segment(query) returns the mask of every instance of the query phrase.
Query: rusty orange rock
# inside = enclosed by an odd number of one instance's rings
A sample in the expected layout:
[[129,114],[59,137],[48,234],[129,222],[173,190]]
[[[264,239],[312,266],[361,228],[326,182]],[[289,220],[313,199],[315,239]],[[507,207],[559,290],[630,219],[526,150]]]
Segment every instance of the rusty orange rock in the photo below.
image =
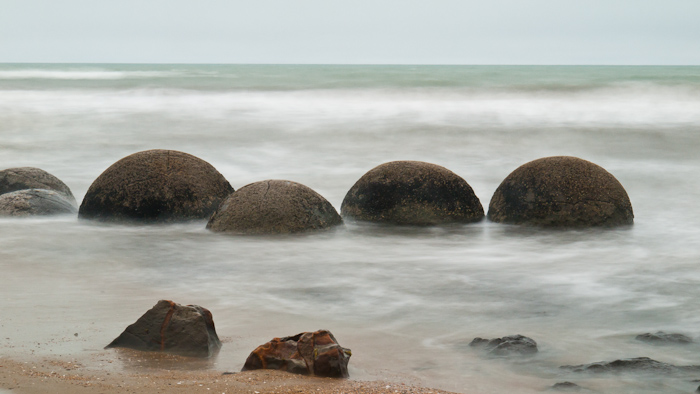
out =
[[347,367],[351,353],[350,349],[341,347],[333,335],[327,330],[319,330],[314,332],[305,332],[292,336],[280,338],[275,338],[255,349],[249,356],[244,364],[243,371],[259,369],[275,369],[299,374],[326,377],[349,378]]

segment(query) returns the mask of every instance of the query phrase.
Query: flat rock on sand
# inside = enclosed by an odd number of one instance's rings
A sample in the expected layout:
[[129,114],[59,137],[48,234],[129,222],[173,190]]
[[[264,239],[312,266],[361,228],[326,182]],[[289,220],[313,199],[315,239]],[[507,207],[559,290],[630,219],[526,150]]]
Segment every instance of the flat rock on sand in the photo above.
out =
[[274,369],[306,375],[341,378],[349,378],[347,366],[351,355],[351,350],[340,346],[333,334],[326,330],[319,330],[314,332],[305,332],[292,336],[280,338],[274,338],[270,341],[256,348],[249,356],[244,364],[243,371],[261,369]]

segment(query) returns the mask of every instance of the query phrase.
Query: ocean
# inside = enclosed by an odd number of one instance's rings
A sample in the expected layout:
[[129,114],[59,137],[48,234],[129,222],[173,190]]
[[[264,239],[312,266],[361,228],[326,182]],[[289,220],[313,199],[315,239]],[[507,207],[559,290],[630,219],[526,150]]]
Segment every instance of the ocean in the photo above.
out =
[[[216,359],[177,366],[232,371],[240,369],[250,351],[272,338],[325,328],[354,353],[349,364],[352,378],[406,381],[458,392],[495,393],[539,393],[558,382],[570,381],[589,389],[609,393],[688,393],[698,387],[697,376],[658,374],[579,374],[558,367],[642,356],[677,365],[700,365],[700,67],[195,65],[0,64],[0,168],[39,166],[67,183],[79,203],[93,180],[115,161],[144,149],[174,149],[192,154],[214,165],[235,188],[266,179],[284,179],[302,183],[323,195],[339,210],[346,192],[367,170],[391,160],[418,160],[442,165],[466,179],[486,209],[499,183],[519,165],[545,156],[568,155],[590,160],[614,174],[629,194],[635,214],[634,226],[614,229],[551,230],[490,223],[428,227],[399,227],[350,222],[334,230],[295,236],[243,237],[210,233],[203,222],[167,225],[117,225],[80,220],[73,216],[0,220],[0,357],[14,358],[109,359],[110,368],[130,370],[148,367],[101,349],[161,298],[210,308],[224,346]],[[492,357],[467,346],[474,337],[492,338],[522,333],[538,342],[539,353],[531,357]],[[687,334],[698,342],[685,346],[654,346],[635,340],[636,334],[660,331]]]

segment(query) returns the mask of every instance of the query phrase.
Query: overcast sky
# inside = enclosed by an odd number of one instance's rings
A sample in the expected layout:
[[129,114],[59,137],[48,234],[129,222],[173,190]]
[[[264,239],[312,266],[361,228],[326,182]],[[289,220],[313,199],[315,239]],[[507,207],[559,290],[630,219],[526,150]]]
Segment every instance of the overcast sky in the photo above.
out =
[[700,0],[341,0],[0,0],[0,62],[232,63],[431,64],[700,64]]

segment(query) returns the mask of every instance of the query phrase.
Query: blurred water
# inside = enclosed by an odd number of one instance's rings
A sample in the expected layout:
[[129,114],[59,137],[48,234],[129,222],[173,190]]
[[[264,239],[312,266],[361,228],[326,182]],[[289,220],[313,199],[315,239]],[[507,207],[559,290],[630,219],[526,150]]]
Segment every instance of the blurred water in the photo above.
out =
[[[573,155],[595,162],[614,174],[628,191],[636,214],[632,229],[547,231],[488,223],[430,228],[400,228],[353,223],[329,232],[292,237],[231,237],[208,233],[202,223],[165,226],[121,226],[78,221],[75,217],[0,220],[1,354],[39,354],[57,355],[95,353],[162,297],[211,309],[225,346],[212,368],[239,369],[250,350],[273,337],[322,328],[331,329],[344,346],[352,348],[351,374],[359,378],[396,377],[456,391],[537,393],[558,381],[569,380],[589,388],[612,393],[688,392],[698,386],[685,377],[568,375],[557,366],[641,356],[682,365],[699,364],[698,347],[652,347],[633,340],[636,334],[660,330],[698,336],[700,285],[700,219],[698,173],[700,169],[700,67],[466,67],[82,65],[0,65],[0,168],[31,166],[43,168],[66,181],[79,201],[96,176],[118,159],[141,150],[156,148],[184,150],[212,163],[236,188],[270,178],[297,180],[323,194],[337,209],[350,186],[367,170],[389,160],[421,160],[443,165],[467,179],[486,208],[492,193],[505,176],[524,162],[550,155]],[[540,344],[540,354],[524,361],[486,358],[465,346],[475,337],[497,337],[518,333],[530,336]]]

